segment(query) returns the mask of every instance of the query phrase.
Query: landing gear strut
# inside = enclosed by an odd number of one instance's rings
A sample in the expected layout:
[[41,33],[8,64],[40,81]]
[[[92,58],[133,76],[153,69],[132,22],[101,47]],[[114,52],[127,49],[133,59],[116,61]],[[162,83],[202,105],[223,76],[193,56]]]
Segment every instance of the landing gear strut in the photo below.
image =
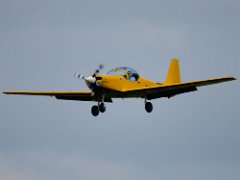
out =
[[91,112],[94,117],[95,115],[95,117],[99,115],[99,112],[104,113],[106,111],[106,107],[104,103],[104,97],[103,95],[102,102],[98,102],[98,105],[96,105],[92,106]]
[[151,102],[145,102],[145,110],[149,113],[151,113],[153,109],[153,106]]
[[106,107],[104,103],[102,101],[99,105],[99,110],[102,114],[103,113],[106,111]]

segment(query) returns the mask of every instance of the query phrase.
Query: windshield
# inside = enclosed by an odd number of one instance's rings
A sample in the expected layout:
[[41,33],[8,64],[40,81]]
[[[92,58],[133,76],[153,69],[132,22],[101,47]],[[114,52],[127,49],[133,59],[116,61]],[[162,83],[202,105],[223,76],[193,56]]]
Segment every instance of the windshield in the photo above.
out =
[[132,69],[134,68],[126,67],[118,67],[116,68],[115,68],[109,71],[108,74],[111,74],[116,75],[116,74],[124,76],[127,80],[136,81],[138,80],[139,76],[139,75],[136,70]]

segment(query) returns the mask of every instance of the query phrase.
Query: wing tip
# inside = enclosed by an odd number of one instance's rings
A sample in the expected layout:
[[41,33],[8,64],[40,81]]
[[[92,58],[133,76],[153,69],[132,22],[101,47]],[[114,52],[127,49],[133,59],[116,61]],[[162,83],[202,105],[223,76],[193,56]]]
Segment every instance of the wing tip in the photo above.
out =
[[227,79],[231,81],[232,80],[236,80],[238,79],[233,76],[226,76],[225,79]]
[[18,94],[22,92],[20,91],[4,91],[1,93],[6,94]]

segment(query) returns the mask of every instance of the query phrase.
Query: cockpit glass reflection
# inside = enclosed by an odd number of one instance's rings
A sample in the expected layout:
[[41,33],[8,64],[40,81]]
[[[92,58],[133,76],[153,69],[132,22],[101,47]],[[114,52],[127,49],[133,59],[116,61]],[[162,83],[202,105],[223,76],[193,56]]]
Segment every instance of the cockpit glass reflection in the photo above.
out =
[[116,75],[120,75],[124,76],[127,80],[133,81],[137,81],[139,77],[139,75],[136,70],[132,69],[134,68],[126,67],[119,67],[115,68],[109,71],[108,74]]

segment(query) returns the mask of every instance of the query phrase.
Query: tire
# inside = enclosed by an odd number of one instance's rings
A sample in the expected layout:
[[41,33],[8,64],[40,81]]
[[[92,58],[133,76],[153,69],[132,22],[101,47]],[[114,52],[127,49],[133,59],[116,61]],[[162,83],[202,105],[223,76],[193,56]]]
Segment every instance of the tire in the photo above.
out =
[[153,109],[153,106],[151,102],[146,102],[145,105],[145,110],[149,113],[151,113]]
[[95,117],[99,115],[99,110],[98,106],[94,105],[96,106],[92,106],[91,112],[94,117],[95,115]]

